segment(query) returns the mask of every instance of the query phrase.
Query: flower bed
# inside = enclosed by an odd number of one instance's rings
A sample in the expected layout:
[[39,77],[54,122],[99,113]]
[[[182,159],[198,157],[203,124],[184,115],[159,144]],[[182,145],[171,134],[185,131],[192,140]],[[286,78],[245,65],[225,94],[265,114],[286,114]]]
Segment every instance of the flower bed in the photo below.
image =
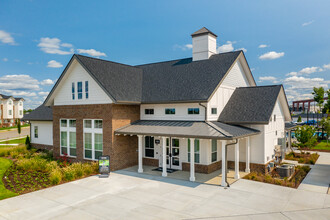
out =
[[312,153],[312,154],[308,152],[295,153],[291,152],[285,156],[285,159],[288,160],[294,160],[299,162],[297,163],[306,164],[310,164],[314,165],[316,162],[319,156],[317,153]]
[[276,170],[273,171],[269,174],[264,174],[253,172],[245,176],[244,179],[246,179],[256,181],[273,184],[284,186],[288,187],[297,188],[311,169],[309,166],[299,166],[295,167],[295,172],[291,178],[290,179],[286,178],[280,178],[280,177],[276,171]]
[[3,176],[2,180],[6,189],[18,194],[23,194],[45,188],[55,185],[71,181],[92,175],[98,173],[98,165],[96,162],[82,163],[70,163],[66,157],[63,157],[59,160],[53,160],[52,154],[45,152],[39,152],[35,149],[29,150],[28,151],[24,145],[20,146],[0,149],[0,156],[5,156],[13,161],[13,165],[9,167]]

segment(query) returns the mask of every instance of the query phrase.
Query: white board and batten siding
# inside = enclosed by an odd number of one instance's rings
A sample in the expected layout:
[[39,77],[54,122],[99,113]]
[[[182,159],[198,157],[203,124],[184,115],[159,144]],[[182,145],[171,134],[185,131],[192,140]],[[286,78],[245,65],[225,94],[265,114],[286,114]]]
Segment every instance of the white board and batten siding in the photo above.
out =
[[[239,60],[237,60],[221,84],[208,103],[208,120],[217,120],[222,111],[233,93],[237,87],[245,87],[254,85],[247,78],[247,74],[244,69]],[[213,108],[217,108],[217,114],[212,114],[211,109]]]
[[[182,104],[141,104],[140,107],[140,116],[141,120],[172,120],[191,121],[204,121],[205,119],[205,108],[197,103],[184,103]],[[188,114],[188,108],[199,108],[199,114]],[[165,114],[165,109],[167,108],[174,108],[175,110],[175,114]],[[145,109],[154,109],[154,114],[145,114]]]
[[[54,105],[69,105],[104,104],[112,103],[113,101],[111,99],[97,83],[84,68],[78,61],[74,60],[73,61],[57,88],[54,95]],[[83,88],[83,98],[78,100],[77,86],[77,82],[82,82]],[[88,89],[89,95],[88,99],[86,99],[85,90],[85,81],[88,81]],[[72,83],[75,83],[75,100],[72,99]]]
[[[37,144],[48,145],[52,146],[53,144],[53,122],[51,121],[31,121],[31,143]],[[36,139],[35,134],[35,129],[36,125],[38,128],[38,136]]]

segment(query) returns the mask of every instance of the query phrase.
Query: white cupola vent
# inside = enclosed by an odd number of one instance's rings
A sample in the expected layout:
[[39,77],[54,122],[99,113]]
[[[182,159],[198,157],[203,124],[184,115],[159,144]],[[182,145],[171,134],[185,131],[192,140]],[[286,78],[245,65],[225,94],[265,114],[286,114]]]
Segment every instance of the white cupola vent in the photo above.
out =
[[205,27],[204,27],[190,35],[192,36],[193,53],[193,61],[203,60],[207,59],[214,54],[216,54],[216,45],[217,35],[216,35]]

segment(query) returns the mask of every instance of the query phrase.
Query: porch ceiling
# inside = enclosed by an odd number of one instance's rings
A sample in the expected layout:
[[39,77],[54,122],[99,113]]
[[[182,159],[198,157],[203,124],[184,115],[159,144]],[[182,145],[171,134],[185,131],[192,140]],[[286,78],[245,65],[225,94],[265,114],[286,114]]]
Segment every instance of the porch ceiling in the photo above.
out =
[[184,137],[189,138],[212,139],[218,139],[229,140],[254,135],[259,133],[260,131],[253,129],[240,126],[232,125],[225,124],[220,122],[207,122],[201,121],[197,122],[189,121],[170,121],[148,120],[140,120],[116,130],[114,134],[138,135],[159,136]]

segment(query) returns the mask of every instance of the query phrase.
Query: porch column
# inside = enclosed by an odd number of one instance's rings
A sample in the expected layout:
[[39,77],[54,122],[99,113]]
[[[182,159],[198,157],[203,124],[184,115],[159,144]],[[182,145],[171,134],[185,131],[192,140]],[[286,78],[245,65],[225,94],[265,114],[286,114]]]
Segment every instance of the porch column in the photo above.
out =
[[142,150],[143,152],[142,147],[142,143],[143,137],[142,135],[138,135],[138,173],[143,173],[143,165]]
[[226,171],[226,165],[227,167],[226,160],[226,151],[225,149],[226,141],[221,141],[222,153],[222,177],[221,186],[226,187],[227,187],[226,178],[227,174]]
[[246,167],[245,171],[246,173],[250,173],[250,137],[247,137],[246,146]]
[[240,178],[239,171],[239,140],[237,140],[237,143],[235,145],[235,179],[239,179]]
[[291,138],[291,130],[289,130],[288,133],[288,145],[289,151],[291,151],[291,147],[292,143]]
[[166,155],[166,137],[162,137],[162,158],[163,162],[162,163],[163,167],[162,176],[165,177],[167,176],[167,170]]
[[195,139],[194,138],[190,138],[190,181],[193,181],[194,183],[195,179],[195,173],[194,158],[195,154],[194,156],[195,153],[194,142]]

